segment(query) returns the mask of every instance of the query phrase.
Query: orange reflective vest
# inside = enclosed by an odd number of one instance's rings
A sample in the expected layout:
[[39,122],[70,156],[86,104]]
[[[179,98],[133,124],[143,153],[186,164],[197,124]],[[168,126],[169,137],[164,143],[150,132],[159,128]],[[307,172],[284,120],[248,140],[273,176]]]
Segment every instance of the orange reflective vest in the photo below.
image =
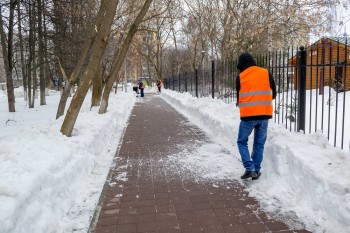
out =
[[271,117],[273,113],[272,98],[272,90],[270,86],[268,69],[266,69],[255,66],[252,66],[240,73],[240,82],[239,99],[240,117],[244,117],[264,115],[271,115]]

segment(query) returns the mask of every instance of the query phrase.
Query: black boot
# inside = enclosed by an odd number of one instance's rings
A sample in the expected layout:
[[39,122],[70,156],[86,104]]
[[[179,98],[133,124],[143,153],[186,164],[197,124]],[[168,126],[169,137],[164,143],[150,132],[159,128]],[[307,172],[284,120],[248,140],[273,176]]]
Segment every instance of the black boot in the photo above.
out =
[[245,171],[245,172],[241,177],[241,179],[246,179],[252,177],[252,179],[257,177],[257,173],[254,171]]
[[252,177],[252,180],[256,180],[259,179],[260,175],[261,177],[261,172],[256,172],[255,171],[256,177]]

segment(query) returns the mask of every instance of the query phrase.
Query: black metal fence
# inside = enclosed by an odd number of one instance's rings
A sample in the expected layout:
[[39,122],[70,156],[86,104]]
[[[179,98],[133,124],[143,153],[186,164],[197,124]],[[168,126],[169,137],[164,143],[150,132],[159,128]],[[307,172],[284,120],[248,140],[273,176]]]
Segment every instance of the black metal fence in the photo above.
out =
[[[282,124],[291,131],[298,131],[309,133],[320,131],[326,134],[331,144],[342,149],[350,149],[350,92],[350,63],[350,48],[348,38],[323,38],[308,47],[293,48],[283,51],[276,51],[265,54],[254,54],[257,65],[266,68],[273,74],[276,84],[278,93],[274,103],[274,122]],[[235,80],[238,74],[237,57],[218,61],[213,61],[209,64],[200,67],[192,72],[186,72],[169,77],[164,80],[165,88],[180,92],[187,92],[197,97],[209,97],[221,99],[227,103],[236,102]]]
[[208,97],[217,98],[221,99],[227,103],[230,103],[234,101],[235,93],[235,79],[239,72],[236,69],[237,61],[227,59],[223,61],[211,61],[211,63],[200,67],[191,72],[182,73],[169,77],[164,80],[165,88],[180,92],[188,92],[195,96],[199,98],[204,97]]

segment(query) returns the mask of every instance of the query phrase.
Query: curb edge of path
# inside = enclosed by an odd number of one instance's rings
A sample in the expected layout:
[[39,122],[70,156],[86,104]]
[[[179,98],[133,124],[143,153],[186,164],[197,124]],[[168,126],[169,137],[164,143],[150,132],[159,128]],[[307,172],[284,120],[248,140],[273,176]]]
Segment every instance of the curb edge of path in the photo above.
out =
[[[109,166],[109,171],[102,189],[97,205],[96,205],[94,213],[90,221],[90,224],[87,233],[91,233],[95,232],[99,216],[102,208],[103,202],[106,196],[106,192],[107,186],[111,180],[113,172],[112,166],[116,165],[116,163],[121,147],[124,137],[127,128],[127,124],[124,128],[119,141],[118,146],[115,153],[110,168]],[[125,122],[128,124],[132,111],[131,111],[127,121]]]

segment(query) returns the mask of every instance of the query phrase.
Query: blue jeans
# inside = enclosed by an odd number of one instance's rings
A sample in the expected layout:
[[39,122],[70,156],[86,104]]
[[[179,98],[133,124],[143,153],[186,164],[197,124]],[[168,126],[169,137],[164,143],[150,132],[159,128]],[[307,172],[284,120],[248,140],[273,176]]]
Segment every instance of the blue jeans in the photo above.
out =
[[[265,144],[267,136],[268,120],[254,120],[250,121],[241,121],[240,123],[237,143],[243,164],[243,165],[247,171],[254,171],[259,172],[261,168],[261,163],[263,159],[264,144]],[[248,147],[248,138],[252,132],[254,128],[254,138],[253,151],[251,156]]]
[[139,89],[141,90],[141,97],[144,97],[144,88]]

